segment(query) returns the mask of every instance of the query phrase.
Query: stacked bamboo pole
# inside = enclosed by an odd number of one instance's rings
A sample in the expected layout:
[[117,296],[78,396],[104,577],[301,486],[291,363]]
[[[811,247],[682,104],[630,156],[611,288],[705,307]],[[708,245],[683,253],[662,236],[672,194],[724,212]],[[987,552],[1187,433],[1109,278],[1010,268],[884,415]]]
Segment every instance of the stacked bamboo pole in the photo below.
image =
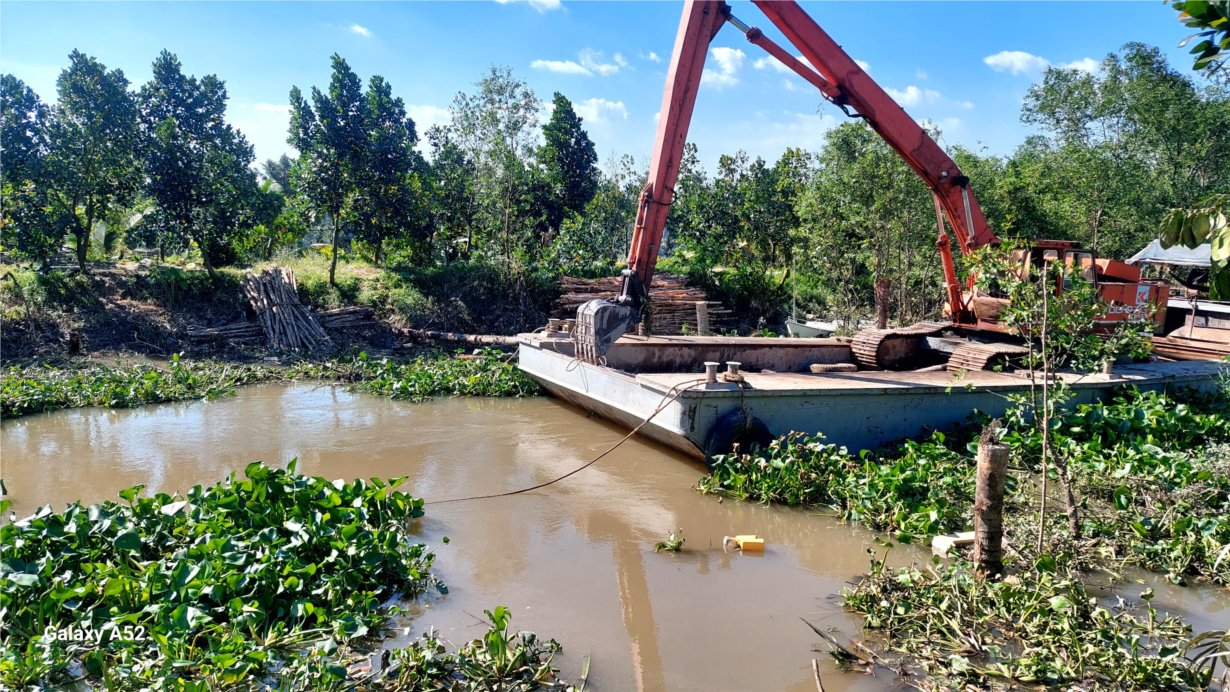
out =
[[[649,292],[652,309],[653,333],[662,335],[681,334],[686,324],[692,333],[699,332],[697,303],[705,303],[707,310],[710,329],[722,326],[730,312],[722,307],[719,301],[709,301],[703,291],[687,285],[685,277],[664,273],[655,275]],[[577,308],[590,300],[614,298],[621,288],[622,278],[612,277],[593,280],[573,277],[563,277],[559,283],[563,294],[557,299],[552,316],[559,318],[575,318]]]
[[249,274],[244,281],[244,287],[271,348],[315,350],[332,344],[331,340],[322,327],[299,301],[295,277],[290,269],[275,266],[258,274]]
[[[311,313],[312,318],[325,329],[345,329],[349,330],[371,328],[378,326],[372,307],[354,306],[315,313]],[[215,340],[222,340],[237,342],[262,340],[264,336],[262,324],[257,321],[241,321],[223,326],[191,330],[187,333],[187,337],[194,342],[201,342]]]

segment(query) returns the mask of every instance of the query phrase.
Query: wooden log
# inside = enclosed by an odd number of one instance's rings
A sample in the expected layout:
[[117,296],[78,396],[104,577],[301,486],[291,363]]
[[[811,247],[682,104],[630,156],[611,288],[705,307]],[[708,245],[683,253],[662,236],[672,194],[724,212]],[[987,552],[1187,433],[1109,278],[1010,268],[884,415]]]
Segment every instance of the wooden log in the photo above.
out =
[[461,333],[413,329],[406,329],[406,333],[413,337],[424,340],[456,342],[479,346],[496,346],[517,345],[519,341],[518,337],[497,335],[473,335]]
[[975,535],[973,560],[978,566],[979,573],[986,576],[996,576],[1002,572],[1003,546],[1003,510],[1005,483],[1010,447],[998,441],[999,421],[993,421],[983,431],[979,441],[977,460],[975,502],[973,506]]

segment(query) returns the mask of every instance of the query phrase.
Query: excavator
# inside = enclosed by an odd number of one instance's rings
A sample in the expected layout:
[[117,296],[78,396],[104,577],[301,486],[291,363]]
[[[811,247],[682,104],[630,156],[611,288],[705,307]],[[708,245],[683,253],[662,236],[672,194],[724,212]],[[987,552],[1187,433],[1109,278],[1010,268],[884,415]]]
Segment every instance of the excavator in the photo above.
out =
[[[822,97],[848,117],[860,119],[881,136],[932,192],[939,230],[936,244],[943,270],[948,322],[927,322],[900,329],[865,329],[854,338],[853,350],[861,368],[891,369],[906,361],[894,343],[955,331],[959,338],[928,338],[948,354],[949,369],[985,369],[1028,350],[1012,339],[1011,330],[998,322],[1005,298],[978,291],[972,277],[963,282],[958,278],[945,217],[964,256],[986,246],[1002,243],[988,225],[967,178],[938,144],[914,119],[859,66],[795,1],[752,0],[804,58],[800,60],[755,28],[737,19],[723,0],[689,0],[685,4],[669,67],[647,183],[640,193],[627,270],[623,270],[620,294],[611,300],[593,300],[579,307],[573,336],[578,358],[597,365],[619,337],[636,327],[649,300],[648,296],[710,43],[725,24],[731,24],[747,38],[817,89]],[[1142,314],[1160,324],[1169,297],[1166,284],[1141,280],[1139,267],[1104,259],[1070,241],[1030,240],[1011,253],[1015,271],[1027,272],[1046,263],[1058,262],[1064,277],[1077,273],[1096,285],[1109,310],[1098,319],[1097,331],[1110,332],[1116,323]]]

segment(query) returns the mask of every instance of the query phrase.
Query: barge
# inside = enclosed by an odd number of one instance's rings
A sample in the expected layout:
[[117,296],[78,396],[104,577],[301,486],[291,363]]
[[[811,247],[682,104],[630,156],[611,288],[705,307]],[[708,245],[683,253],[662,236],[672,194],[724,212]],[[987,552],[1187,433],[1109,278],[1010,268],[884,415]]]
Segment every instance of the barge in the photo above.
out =
[[[975,410],[994,416],[1003,415],[1010,405],[1009,395],[1028,391],[1030,383],[1025,374],[988,371],[944,371],[933,368],[910,372],[856,370],[850,341],[839,339],[690,336],[623,336],[610,348],[601,366],[577,359],[573,340],[561,331],[519,335],[519,367],[554,396],[632,430],[654,416],[638,433],[699,460],[729,452],[734,444],[762,443],[790,432],[825,435],[827,441],[854,449],[872,449],[898,439],[916,438],[963,424]],[[1089,403],[1107,396],[1115,387],[1127,384],[1149,391],[1181,387],[1210,388],[1224,366],[1206,360],[1119,365],[1112,374],[1059,374],[1073,386],[1076,403]],[[739,363],[739,381],[706,383],[705,363]],[[848,370],[843,372],[811,372],[816,370]]]

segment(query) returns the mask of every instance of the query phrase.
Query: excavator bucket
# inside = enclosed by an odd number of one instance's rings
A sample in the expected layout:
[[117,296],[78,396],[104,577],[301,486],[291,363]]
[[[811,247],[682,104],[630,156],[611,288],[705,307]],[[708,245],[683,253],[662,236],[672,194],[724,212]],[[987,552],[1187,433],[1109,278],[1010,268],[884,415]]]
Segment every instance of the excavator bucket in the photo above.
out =
[[573,332],[577,358],[589,363],[597,365],[618,338],[634,328],[640,320],[639,311],[630,306],[602,299],[587,302],[578,308],[576,326]]

